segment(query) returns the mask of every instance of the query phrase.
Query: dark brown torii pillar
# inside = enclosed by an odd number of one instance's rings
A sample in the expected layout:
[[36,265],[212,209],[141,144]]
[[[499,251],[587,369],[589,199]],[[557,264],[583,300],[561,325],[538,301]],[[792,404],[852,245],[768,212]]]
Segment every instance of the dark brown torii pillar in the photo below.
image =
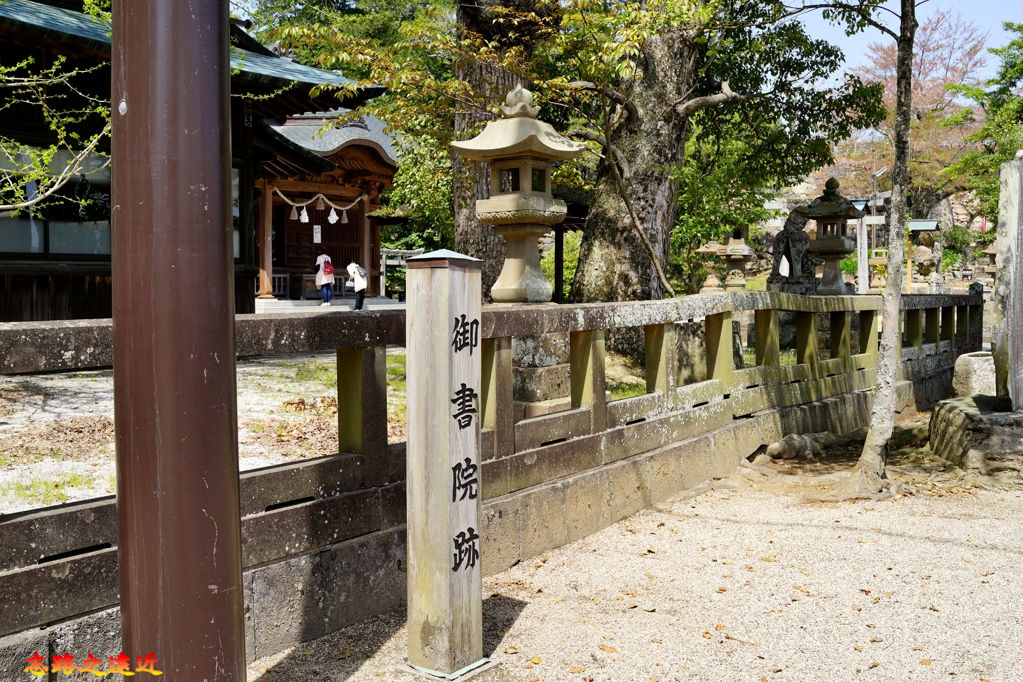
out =
[[113,143],[112,252],[119,563],[123,649],[133,659],[154,652],[168,680],[242,680],[245,676],[240,545],[232,273],[228,29],[227,3],[222,0],[151,0],[144,2],[113,0],[112,95]]

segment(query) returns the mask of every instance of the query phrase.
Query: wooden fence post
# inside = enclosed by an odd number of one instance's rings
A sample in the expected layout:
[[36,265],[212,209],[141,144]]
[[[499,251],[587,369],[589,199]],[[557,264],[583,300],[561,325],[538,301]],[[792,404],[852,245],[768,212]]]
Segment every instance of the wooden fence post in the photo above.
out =
[[480,399],[482,346],[480,342],[481,291],[481,261],[449,251],[439,251],[412,258],[407,261],[407,388],[408,412],[407,479],[408,609],[408,662],[413,669],[452,680],[487,663],[482,650],[482,595],[480,549],[480,495],[479,438],[483,405]]

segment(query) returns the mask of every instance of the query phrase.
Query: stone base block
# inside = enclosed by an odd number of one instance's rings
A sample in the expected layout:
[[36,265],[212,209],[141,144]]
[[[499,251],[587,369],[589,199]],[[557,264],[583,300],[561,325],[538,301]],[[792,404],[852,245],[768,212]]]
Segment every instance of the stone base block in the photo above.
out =
[[514,404],[514,419],[517,421],[524,419],[546,415],[564,411],[571,409],[571,401],[570,397],[565,397],[533,402],[516,401]]
[[995,395],[995,367],[993,355],[989,352],[975,352],[961,355],[956,359],[953,381],[953,387],[956,396]]
[[983,467],[981,462],[968,462],[971,451],[1000,456],[1023,453],[1023,413],[1012,411],[1008,399],[985,396],[965,396],[939,402],[932,412],[929,431],[930,447],[936,454],[960,466]]

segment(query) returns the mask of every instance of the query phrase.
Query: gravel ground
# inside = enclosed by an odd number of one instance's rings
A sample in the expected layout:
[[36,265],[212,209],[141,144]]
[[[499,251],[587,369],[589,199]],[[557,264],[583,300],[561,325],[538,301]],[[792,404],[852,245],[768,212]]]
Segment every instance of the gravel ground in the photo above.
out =
[[[106,495],[114,493],[113,375],[109,370],[0,377],[0,514]],[[241,471],[337,452],[337,396],[334,352],[245,359],[237,364],[239,461]],[[404,440],[403,424],[388,426],[394,440]],[[341,396],[341,410],[345,408],[345,396]]]
[[[974,490],[922,485],[908,487],[909,494],[886,500],[837,503],[806,502],[791,491],[765,490],[739,477],[637,515],[593,535],[484,580],[484,652],[500,666],[480,676],[486,680],[993,680],[1023,679],[1019,568],[1023,539],[1023,492]],[[396,611],[256,663],[249,670],[249,680],[418,680],[402,667],[406,645],[403,611]]]

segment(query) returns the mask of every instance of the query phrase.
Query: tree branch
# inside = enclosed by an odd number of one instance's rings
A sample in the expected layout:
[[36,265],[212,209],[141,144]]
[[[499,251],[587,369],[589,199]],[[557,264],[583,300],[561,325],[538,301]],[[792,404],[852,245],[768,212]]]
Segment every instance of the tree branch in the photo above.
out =
[[571,87],[584,90],[590,90],[599,92],[610,100],[626,108],[630,116],[634,118],[638,118],[639,114],[635,105],[625,94],[605,85],[598,86],[594,83],[589,81],[575,81],[570,83]]
[[728,101],[741,101],[750,99],[751,95],[740,95],[732,91],[726,81],[721,82],[721,92],[716,94],[697,97],[684,102],[678,101],[673,105],[676,113],[681,116],[686,117],[699,110],[716,106]]
[[[101,133],[96,135],[85,148],[75,154],[62,171],[52,180],[50,185],[45,191],[37,193],[33,198],[20,202],[9,204],[0,204],[0,212],[13,211],[27,208],[39,203],[52,195],[62,187],[73,177],[81,174],[81,165],[85,160],[95,149],[101,140],[109,134],[112,125],[108,122]],[[90,174],[106,168],[110,162],[109,156],[101,166],[91,171]]]
[[[899,37],[898,33],[889,28],[872,16],[868,7],[862,3],[836,2],[830,2],[826,3],[820,3],[804,4],[794,9],[793,15],[797,15],[806,11],[820,9],[825,10],[829,9],[842,10],[854,13],[867,24],[886,34],[896,41]],[[887,8],[882,8],[896,16],[899,16]]]

